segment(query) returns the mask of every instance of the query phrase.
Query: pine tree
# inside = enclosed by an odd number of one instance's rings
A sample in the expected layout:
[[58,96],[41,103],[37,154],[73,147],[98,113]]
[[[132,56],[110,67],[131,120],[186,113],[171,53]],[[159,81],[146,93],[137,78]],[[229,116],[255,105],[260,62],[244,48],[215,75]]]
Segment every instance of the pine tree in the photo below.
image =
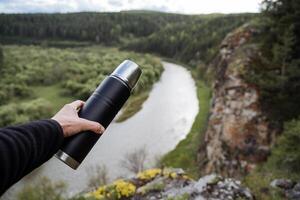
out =
[[4,59],[3,51],[0,45],[0,71],[1,71],[3,67]]
[[264,47],[264,54],[270,62],[266,65],[272,65],[273,72],[270,72],[270,68],[261,69],[261,74],[268,74],[262,78],[269,81],[271,84],[263,89],[266,95],[264,97],[272,114],[276,115],[275,118],[285,121],[289,119],[298,117],[300,114],[300,107],[298,106],[300,101],[300,47],[300,1],[296,0],[265,0],[262,5],[264,9],[263,16],[267,29],[265,36],[263,47]]

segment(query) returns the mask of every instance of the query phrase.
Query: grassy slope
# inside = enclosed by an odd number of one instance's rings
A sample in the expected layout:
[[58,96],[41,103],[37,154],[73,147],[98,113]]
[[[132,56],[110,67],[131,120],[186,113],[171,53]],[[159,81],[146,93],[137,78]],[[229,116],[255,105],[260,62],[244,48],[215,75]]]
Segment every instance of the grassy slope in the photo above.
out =
[[119,122],[125,121],[127,119],[131,117],[141,109],[143,104],[147,99],[151,90],[151,88],[150,88],[145,91],[140,93],[141,94],[131,96],[124,106],[121,114],[116,121]]
[[[200,110],[196,117],[191,129],[186,138],[179,143],[174,150],[165,155],[161,161],[163,165],[174,167],[179,167],[185,169],[192,177],[197,178],[199,177],[199,173],[198,164],[196,160],[198,150],[201,143],[206,129],[207,119],[209,112],[209,105],[211,94],[210,88],[200,79],[198,78],[196,70],[192,70],[192,74],[197,86],[197,94],[199,105]],[[138,96],[133,96],[127,103],[124,108],[123,114],[119,117],[117,121],[123,121],[130,117],[135,113],[142,108],[142,104],[148,97],[149,91],[145,91]],[[189,67],[172,59],[164,58],[162,59],[170,62],[177,63],[190,69]]]
[[300,120],[292,120],[284,124],[284,130],[280,136],[276,140],[276,144],[273,146],[271,154],[266,162],[261,164],[260,166],[245,177],[244,182],[254,193],[257,199],[284,199],[282,192],[277,189],[271,188],[270,183],[275,179],[290,179],[296,182],[298,182],[300,178],[300,155],[300,149],[299,145],[300,137]]
[[62,89],[60,86],[61,85],[55,84],[57,85],[45,86],[36,86],[32,87],[32,88],[34,92],[34,96],[38,98],[43,98],[50,102],[51,102],[52,107],[54,112],[57,112],[64,104],[74,101],[72,100],[75,100],[70,97],[61,95]]
[[[71,102],[75,100],[70,97],[61,95],[62,89],[58,83],[57,85],[45,86],[35,86],[31,88],[34,90],[34,97],[43,98],[50,102],[54,111],[56,112],[65,104]],[[119,122],[125,121],[127,119],[131,117],[135,114],[141,109],[143,104],[147,99],[151,90],[151,88],[150,88],[145,91],[136,95],[131,96],[127,102],[124,106],[124,107],[121,114],[116,121]]]
[[[64,104],[71,102],[75,100],[70,97],[60,95],[61,91],[62,93],[62,88],[57,84],[58,85],[46,86],[35,86],[32,88],[34,91],[34,96],[43,98],[52,103],[52,107],[55,112],[59,110]],[[131,117],[135,114],[141,109],[143,104],[146,100],[148,97],[151,90],[151,88],[149,88],[149,89],[143,92],[136,95],[131,96],[125,105],[120,116],[118,117],[117,122],[121,122]]]
[[197,178],[200,176],[198,166],[196,159],[197,157],[197,153],[206,129],[208,115],[209,113],[209,104],[211,95],[210,88],[201,80],[195,75],[197,73],[195,69],[192,73],[194,78],[196,82],[197,90],[197,95],[199,103],[199,107],[200,109],[196,117],[191,129],[186,138],[179,143],[174,150],[165,155],[161,161],[163,165],[174,167],[178,167],[182,168],[188,172],[193,178]]
[[266,163],[264,163],[257,167],[257,168],[244,178],[243,183],[248,187],[249,187],[257,199],[272,200],[278,200],[285,199],[281,190],[271,187],[270,184],[274,179],[283,179],[281,178],[290,179],[295,181],[299,181],[300,176],[299,174],[281,170],[278,167],[273,161],[273,156],[271,155]]

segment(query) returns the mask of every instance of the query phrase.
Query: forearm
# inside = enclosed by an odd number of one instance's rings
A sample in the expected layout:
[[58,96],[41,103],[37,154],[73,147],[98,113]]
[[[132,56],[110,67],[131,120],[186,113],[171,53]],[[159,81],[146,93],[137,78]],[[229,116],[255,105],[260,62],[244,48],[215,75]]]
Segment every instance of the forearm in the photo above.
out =
[[63,131],[60,125],[54,120],[41,120],[17,126],[13,126],[0,129],[0,194],[2,194],[6,189],[19,180],[24,176],[51,158],[61,145],[63,140]]
[[45,120],[37,121],[18,126],[13,126],[0,129],[0,195],[13,184],[18,181],[24,176],[51,158],[58,150],[63,142],[63,138],[76,134],[83,131],[89,130],[99,134],[104,133],[104,128],[99,123],[80,118],[79,117],[77,111],[84,105],[83,101],[78,100],[64,106],[51,120]]

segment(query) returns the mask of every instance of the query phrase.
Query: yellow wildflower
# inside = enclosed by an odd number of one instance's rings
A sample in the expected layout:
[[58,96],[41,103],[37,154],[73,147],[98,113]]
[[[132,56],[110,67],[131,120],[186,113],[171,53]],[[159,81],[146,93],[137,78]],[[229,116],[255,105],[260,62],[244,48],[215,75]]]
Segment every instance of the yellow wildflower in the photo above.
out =
[[96,199],[100,199],[104,198],[104,195],[103,195],[96,191],[92,192],[91,192],[86,195],[86,197],[92,197]]
[[181,176],[183,177],[183,179],[189,180],[193,180],[193,179],[186,175]]
[[172,179],[175,179],[177,176],[176,172],[173,172],[169,174]]
[[95,198],[99,200],[103,198],[104,198],[104,196],[98,193],[94,193],[92,196]]
[[161,169],[155,168],[153,169],[149,169],[139,173],[137,176],[139,179],[144,180],[150,180],[154,178],[158,175],[161,174]]
[[118,180],[114,182],[115,187],[117,194],[118,198],[125,197],[129,197],[133,195],[134,195],[134,194],[136,190],[136,186],[129,182],[127,182],[123,180]]
[[100,194],[105,195],[106,189],[106,187],[104,186],[100,187],[94,192],[96,192]]
[[90,192],[85,196],[90,197],[94,197],[96,199],[103,199],[105,196],[106,188],[107,187],[103,186],[101,187],[100,187],[96,190],[92,192]]

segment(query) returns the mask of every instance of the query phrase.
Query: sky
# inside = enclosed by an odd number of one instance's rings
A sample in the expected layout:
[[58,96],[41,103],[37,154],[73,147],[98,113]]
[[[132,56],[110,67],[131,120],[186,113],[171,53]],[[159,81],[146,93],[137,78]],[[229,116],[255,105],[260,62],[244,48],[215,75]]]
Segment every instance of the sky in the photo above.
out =
[[262,0],[0,0],[0,13],[38,13],[45,12],[49,13],[58,12],[62,13],[69,12],[91,11],[102,12],[128,10],[153,10],[157,11],[178,13],[187,14],[197,14],[220,13],[229,13],[252,12],[259,12],[259,5]]

